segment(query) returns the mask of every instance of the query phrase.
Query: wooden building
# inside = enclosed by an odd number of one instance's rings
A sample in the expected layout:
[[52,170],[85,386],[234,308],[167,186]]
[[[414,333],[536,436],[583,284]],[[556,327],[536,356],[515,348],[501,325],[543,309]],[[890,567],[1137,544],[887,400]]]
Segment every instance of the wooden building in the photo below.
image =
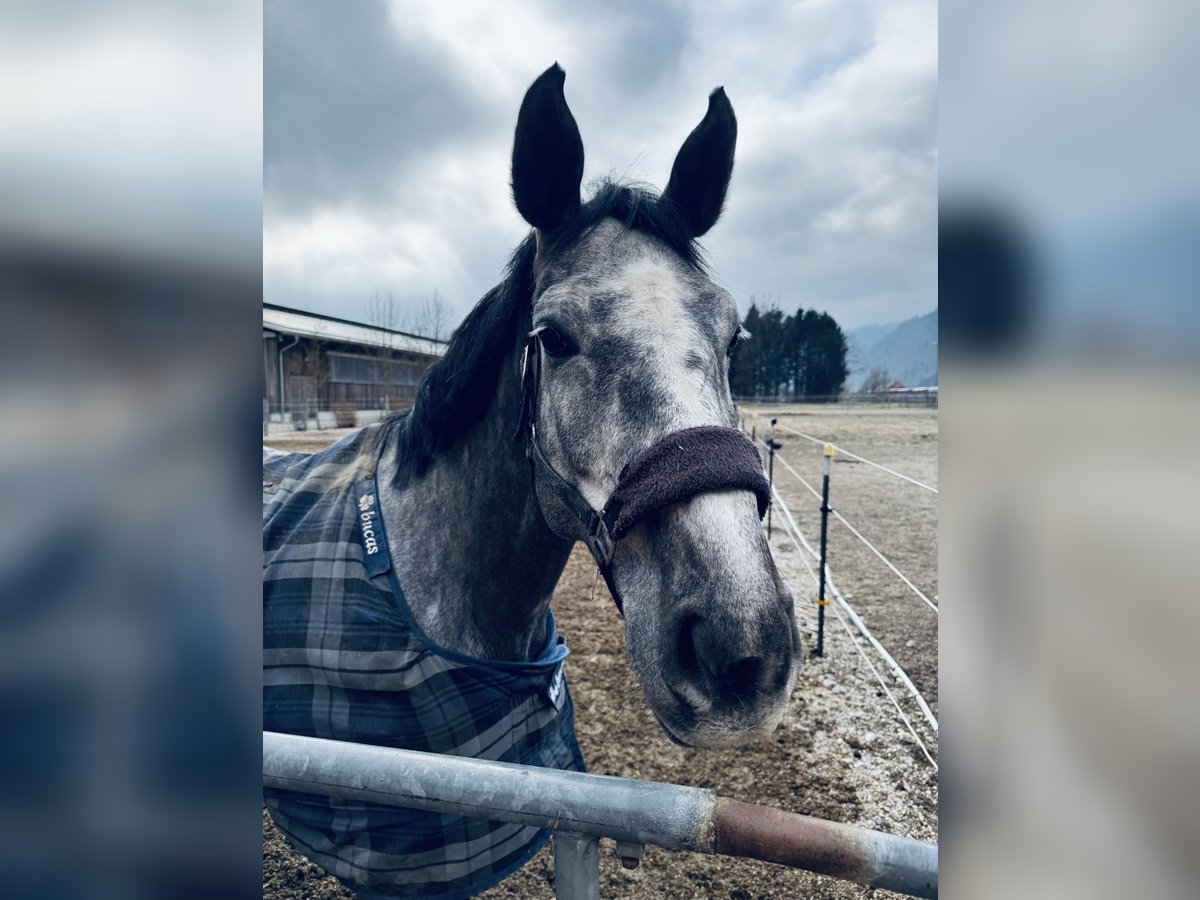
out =
[[445,352],[446,342],[342,319],[263,303],[264,414],[272,421],[304,423],[322,413],[336,416],[338,425],[356,425],[356,411],[390,411],[411,407],[422,375]]

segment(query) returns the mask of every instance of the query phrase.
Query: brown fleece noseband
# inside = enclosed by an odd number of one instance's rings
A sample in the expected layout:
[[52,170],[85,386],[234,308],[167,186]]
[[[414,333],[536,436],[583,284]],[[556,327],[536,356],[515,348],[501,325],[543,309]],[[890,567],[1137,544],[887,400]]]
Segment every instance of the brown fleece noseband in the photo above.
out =
[[735,428],[703,426],[671,432],[644,451],[623,469],[616,488],[602,510],[596,511],[577,489],[558,472],[542,453],[536,431],[541,362],[540,331],[531,332],[522,363],[522,416],[518,436],[527,435],[526,451],[536,480],[539,474],[580,522],[583,532],[561,537],[583,540],[590,550],[622,616],[623,603],[612,576],[611,564],[616,545],[635,525],[663,509],[705,492],[748,489],[756,495],[760,519],[765,514],[770,498],[770,490],[755,445]]

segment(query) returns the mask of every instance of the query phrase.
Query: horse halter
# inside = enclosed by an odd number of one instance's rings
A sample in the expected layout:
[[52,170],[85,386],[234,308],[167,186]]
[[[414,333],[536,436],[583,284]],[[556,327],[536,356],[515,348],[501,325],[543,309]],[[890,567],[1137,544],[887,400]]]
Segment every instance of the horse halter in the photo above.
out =
[[585,497],[554,468],[542,451],[537,437],[537,418],[541,371],[541,349],[540,328],[530,333],[522,361],[522,410],[516,438],[526,435],[526,454],[530,462],[535,488],[539,474],[580,523],[582,533],[559,536],[569,540],[582,539],[593,556],[622,617],[624,604],[611,573],[616,543],[637,524],[660,510],[706,492],[747,489],[756,495],[760,520],[764,516],[771,497],[759,455],[752,442],[736,429],[716,426],[701,426],[671,432],[644,451],[622,470],[616,488],[601,511],[594,509]]

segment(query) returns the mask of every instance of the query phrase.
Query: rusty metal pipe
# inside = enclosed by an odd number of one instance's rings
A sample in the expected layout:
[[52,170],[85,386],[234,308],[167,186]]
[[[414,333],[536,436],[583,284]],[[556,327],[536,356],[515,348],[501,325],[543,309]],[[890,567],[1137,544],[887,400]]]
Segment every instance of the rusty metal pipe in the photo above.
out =
[[714,851],[719,854],[757,859],[803,869],[873,887],[883,888],[919,897],[937,898],[938,847],[919,841],[719,797],[714,814]]

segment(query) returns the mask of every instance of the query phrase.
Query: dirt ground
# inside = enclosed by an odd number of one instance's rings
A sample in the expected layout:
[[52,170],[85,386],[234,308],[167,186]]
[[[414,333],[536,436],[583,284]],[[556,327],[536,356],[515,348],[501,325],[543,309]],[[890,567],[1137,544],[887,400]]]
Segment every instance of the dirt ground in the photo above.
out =
[[[735,750],[685,750],[667,742],[647,708],[622,644],[622,625],[586,551],[578,546],[557,588],[552,607],[573,652],[566,666],[575,705],[579,740],[591,772],[699,786],[729,797],[931,841],[937,841],[938,775],[904,725],[854,642],[832,612],[827,616],[824,658],[807,654],[788,715],[772,737]],[[600,894],[604,898],[709,897],[748,900],[789,897],[881,898],[893,895],[766,863],[670,852],[649,846],[638,870],[623,870],[607,841],[602,842]],[[904,667],[937,714],[937,616],[840,523],[830,521],[829,566],[839,588],[879,640]],[[937,604],[936,496],[863,464],[839,456],[831,473],[831,503]],[[779,407],[742,407],[746,425],[766,434],[772,415],[783,425],[834,442],[928,484],[937,485],[938,420],[936,410],[790,405]],[[272,900],[353,897],[343,887],[290,849],[264,812],[263,894]],[[817,591],[782,529],[776,526],[771,544],[779,567],[794,588],[798,621],[807,652],[815,645]],[[548,846],[521,870],[482,897],[553,898],[553,857]],[[777,462],[776,483],[810,543],[818,545],[820,517],[817,501]],[[820,489],[821,448],[776,427],[779,455]],[[894,677],[883,677],[936,761],[936,736]],[[317,449],[329,438],[297,435],[268,441],[281,449]],[[882,674],[887,670],[869,646],[861,646]]]

